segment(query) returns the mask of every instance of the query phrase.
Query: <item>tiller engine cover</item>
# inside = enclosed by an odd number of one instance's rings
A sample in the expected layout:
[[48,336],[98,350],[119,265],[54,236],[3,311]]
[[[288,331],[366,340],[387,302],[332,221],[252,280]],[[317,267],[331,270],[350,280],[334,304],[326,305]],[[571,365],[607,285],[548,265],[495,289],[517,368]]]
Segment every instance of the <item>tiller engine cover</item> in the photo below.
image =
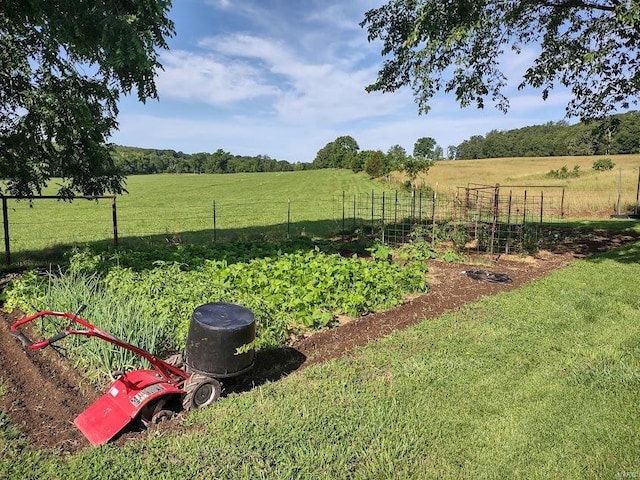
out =
[[[124,374],[115,380],[107,392],[100,397],[73,421],[93,446],[106,443],[118,434],[138,416],[150,422],[163,411],[163,406],[173,399],[179,399],[184,392],[177,387],[163,380],[162,376],[155,370],[136,370]],[[147,405],[152,405],[154,411],[143,411]],[[165,397],[165,401],[160,401],[161,397]]]

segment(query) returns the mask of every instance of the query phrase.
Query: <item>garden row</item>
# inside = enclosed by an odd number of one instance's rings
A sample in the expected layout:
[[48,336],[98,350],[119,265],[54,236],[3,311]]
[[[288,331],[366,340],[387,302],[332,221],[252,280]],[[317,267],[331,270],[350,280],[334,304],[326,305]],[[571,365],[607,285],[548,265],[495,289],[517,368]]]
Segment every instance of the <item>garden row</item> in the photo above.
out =
[[[307,330],[328,327],[334,323],[337,314],[355,316],[388,309],[401,303],[406,295],[426,291],[425,262],[410,261],[399,264],[390,261],[384,247],[371,248],[371,256],[367,258],[333,252],[328,245],[316,245],[302,241],[275,246],[247,245],[200,247],[179,246],[147,251],[122,250],[117,252],[96,253],[86,249],[70,254],[68,269],[43,275],[34,270],[13,283],[7,292],[5,309],[19,308],[26,312],[41,309],[73,311],[81,304],[88,305],[83,317],[117,336],[157,354],[167,355],[183,348],[192,311],[199,305],[212,302],[231,302],[245,305],[255,313],[257,328],[257,349],[281,346],[291,337]],[[95,378],[115,369],[139,366],[137,358],[125,351],[115,351],[106,343],[70,337],[66,344],[81,368]],[[41,327],[44,335],[63,326],[49,324]]]

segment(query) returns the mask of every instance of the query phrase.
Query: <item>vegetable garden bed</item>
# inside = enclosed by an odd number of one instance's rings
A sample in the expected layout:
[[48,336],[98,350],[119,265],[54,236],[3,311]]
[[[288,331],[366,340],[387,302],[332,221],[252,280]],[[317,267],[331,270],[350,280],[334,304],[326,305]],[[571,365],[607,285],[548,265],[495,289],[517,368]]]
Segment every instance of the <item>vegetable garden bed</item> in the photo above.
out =
[[[427,318],[435,318],[445,311],[454,309],[481,297],[516,288],[565,264],[575,257],[577,251],[580,256],[597,251],[603,251],[635,239],[627,234],[589,235],[588,242],[574,241],[572,249],[566,242],[555,253],[543,252],[534,258],[524,259],[511,259],[501,258],[491,267],[509,274],[514,282],[506,285],[477,282],[462,274],[465,266],[429,260],[429,293],[418,296],[411,301],[391,310],[358,318],[348,324],[301,339],[284,348],[259,350],[256,370],[236,384],[227,386],[227,392],[248,390],[266,381],[272,381],[303,367],[343,355],[354,348],[399,329],[407,327]],[[26,355],[17,342],[6,333],[8,320],[6,316],[2,322],[0,348],[4,353],[1,367],[2,391],[0,398],[0,423],[12,425],[10,431],[15,432],[14,444],[16,448],[24,448],[25,441],[22,435],[26,434],[35,447],[52,448],[64,451],[74,451],[86,445],[82,435],[69,424],[74,412],[63,405],[74,405],[81,410],[83,402],[88,404],[97,393],[88,382],[83,382],[76,372],[58,368],[60,360],[53,355]],[[85,254],[81,263],[87,265],[90,259],[98,271],[105,272],[102,263],[111,264],[115,259]],[[151,270],[141,264],[135,266],[121,255],[119,268],[129,268],[137,273]],[[189,272],[198,262],[194,260],[180,271]],[[30,398],[26,409],[25,398]],[[47,425],[46,431],[42,429],[43,423]]]
[[[231,302],[249,307],[256,315],[258,349],[282,347],[289,341],[310,331],[330,327],[336,323],[336,315],[355,317],[392,308],[403,303],[406,296],[426,292],[426,263],[417,261],[400,264],[376,257],[363,258],[321,250],[317,244],[296,242],[282,246],[286,250],[247,245],[243,248],[214,245],[208,250],[197,247],[169,247],[158,256],[168,260],[149,260],[147,252],[120,251],[112,254],[77,251],[71,255],[69,270],[42,274],[34,270],[13,283],[7,292],[5,308],[10,311],[16,307],[27,313],[34,307],[63,311],[75,311],[80,303],[88,305],[85,316],[98,326],[146,350],[165,356],[183,350],[191,313],[197,306],[212,302]],[[107,344],[73,339],[67,342],[70,354],[91,379],[105,378],[105,373],[128,366],[143,367],[142,360],[127,352],[116,352]]]

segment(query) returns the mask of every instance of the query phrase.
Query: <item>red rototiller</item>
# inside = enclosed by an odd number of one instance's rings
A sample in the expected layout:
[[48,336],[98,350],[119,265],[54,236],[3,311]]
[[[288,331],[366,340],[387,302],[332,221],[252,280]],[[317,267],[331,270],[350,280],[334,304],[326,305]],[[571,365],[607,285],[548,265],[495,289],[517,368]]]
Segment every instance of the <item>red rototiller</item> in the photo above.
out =
[[[220,379],[238,376],[252,368],[254,363],[255,324],[253,312],[241,306],[227,303],[211,303],[199,307],[193,312],[184,352],[163,360],[100,329],[78,316],[84,311],[84,305],[75,313],[44,310],[15,322],[11,327],[11,333],[29,349],[40,349],[52,345],[70,335],[94,337],[130,351],[147,360],[152,368],[122,372],[112,372],[115,379],[107,391],[74,420],[75,424],[93,445],[103,444],[114,438],[128,426],[139,422],[144,428],[172,417],[182,410],[192,410],[209,404],[219,398],[221,391]],[[49,338],[34,342],[19,329],[22,325],[48,317],[60,317],[68,319],[69,323],[63,330]]]

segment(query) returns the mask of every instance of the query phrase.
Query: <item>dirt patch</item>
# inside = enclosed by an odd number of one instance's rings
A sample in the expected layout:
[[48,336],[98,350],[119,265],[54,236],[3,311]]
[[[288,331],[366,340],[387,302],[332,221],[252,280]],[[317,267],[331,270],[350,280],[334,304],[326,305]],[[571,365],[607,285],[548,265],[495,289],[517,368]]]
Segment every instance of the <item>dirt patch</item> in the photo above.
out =
[[[454,264],[432,261],[428,265],[429,292],[412,299],[392,310],[341,323],[338,327],[299,340],[287,348],[259,352],[255,369],[249,374],[225,384],[225,394],[248,390],[267,381],[273,381],[312,365],[351,353],[355,348],[426,319],[433,318],[489,295],[518,288],[565,265],[574,259],[609,250],[639,238],[634,235],[600,232],[562,237],[553,248],[528,258],[501,256],[497,258],[482,257],[483,264]],[[0,397],[0,410],[5,411],[36,448],[55,449],[64,452],[73,452],[89,444],[73,424],[73,419],[97,398],[100,394],[56,353],[50,349],[35,351],[25,351],[20,343],[10,336],[8,326],[14,319],[5,314],[0,323],[0,374],[6,394]],[[480,269],[507,275],[511,282],[492,282],[475,279],[464,273],[471,269]]]
[[0,409],[8,414],[12,421],[29,439],[36,448],[58,449],[69,452],[89,444],[73,424],[73,419],[99,396],[95,389],[55,351],[51,349],[33,351],[25,350],[20,343],[10,335],[9,325],[16,317],[5,315],[0,323],[0,374],[6,394],[0,397]]

